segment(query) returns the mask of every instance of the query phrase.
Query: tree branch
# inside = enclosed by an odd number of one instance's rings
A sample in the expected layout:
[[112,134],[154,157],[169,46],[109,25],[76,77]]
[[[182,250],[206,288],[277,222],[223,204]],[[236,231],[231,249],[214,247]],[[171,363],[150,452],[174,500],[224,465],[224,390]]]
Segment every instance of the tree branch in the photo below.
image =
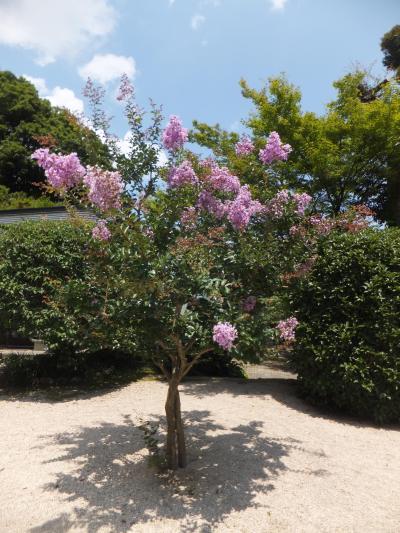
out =
[[176,358],[175,356],[171,354],[170,349],[164,342],[160,340],[156,340],[156,344],[160,346],[165,351],[167,355],[170,359],[173,364],[176,365]]
[[170,382],[171,377],[166,369],[164,365],[161,361],[157,361],[156,359],[152,359],[154,365],[158,367],[162,372],[167,381]]
[[197,353],[192,360],[187,366],[183,374],[182,373],[182,378],[186,376],[187,374],[191,369],[199,360],[203,355],[215,349],[213,348],[215,347],[210,347],[206,348]]

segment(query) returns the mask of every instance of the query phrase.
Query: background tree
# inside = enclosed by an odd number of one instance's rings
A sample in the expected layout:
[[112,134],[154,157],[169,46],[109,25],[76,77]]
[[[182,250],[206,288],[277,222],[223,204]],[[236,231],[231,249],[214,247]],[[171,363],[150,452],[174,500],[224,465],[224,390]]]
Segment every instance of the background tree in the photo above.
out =
[[40,190],[33,183],[44,181],[44,174],[30,158],[32,152],[43,143],[54,146],[57,150],[78,153],[83,162],[90,164],[100,163],[104,166],[109,166],[110,158],[106,147],[92,130],[84,126],[76,117],[66,110],[52,106],[48,100],[39,97],[36,89],[29,81],[22,77],[17,77],[9,71],[0,71],[0,184],[6,187],[12,192],[21,191],[34,196],[40,196]]
[[326,214],[336,215],[352,205],[364,203],[376,212],[380,220],[393,224],[400,224],[400,188],[398,150],[400,139],[400,96],[398,83],[393,79],[384,86],[380,97],[368,103],[361,101],[359,87],[369,79],[366,72],[358,70],[347,75],[333,84],[338,92],[335,100],[329,103],[325,113],[321,116],[301,110],[301,92],[283,77],[271,78],[266,86],[260,90],[250,88],[244,80],[240,82],[243,96],[253,102],[255,110],[242,123],[250,129],[252,141],[258,150],[265,145],[266,138],[271,131],[276,131],[293,146],[293,154],[277,175],[270,172],[267,177],[264,168],[256,153],[245,159],[236,157],[235,146],[239,139],[238,134],[225,132],[218,126],[211,126],[195,121],[191,139],[212,150],[215,155],[246,181],[260,189],[269,189],[270,196],[280,186],[306,191],[313,196],[316,209]]
[[385,33],[381,41],[381,49],[384,55],[383,64],[390,70],[394,71],[396,76],[400,78],[400,25],[395,25],[391,30]]

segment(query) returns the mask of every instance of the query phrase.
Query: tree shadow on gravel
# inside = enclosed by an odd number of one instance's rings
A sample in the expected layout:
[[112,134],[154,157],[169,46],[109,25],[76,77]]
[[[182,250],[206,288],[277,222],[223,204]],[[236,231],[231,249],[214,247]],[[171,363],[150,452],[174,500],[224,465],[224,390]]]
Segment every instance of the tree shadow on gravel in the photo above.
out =
[[184,394],[198,398],[226,393],[236,396],[258,397],[260,396],[271,397],[280,403],[291,409],[315,418],[330,420],[343,424],[346,424],[361,428],[366,427],[382,428],[388,430],[400,431],[400,424],[394,424],[379,425],[368,419],[365,419],[347,414],[337,409],[320,407],[314,405],[302,399],[298,393],[297,383],[296,379],[291,378],[243,379],[216,379],[211,380],[186,383],[181,387]]
[[[262,432],[262,422],[254,422],[228,429],[212,420],[208,411],[194,411],[185,417],[187,432],[189,467],[175,473],[149,468],[148,455],[143,443],[143,434],[127,415],[123,424],[118,425],[105,423],[98,427],[87,427],[76,433],[57,434],[46,446],[62,446],[66,452],[51,461],[60,464],[60,471],[53,483],[46,486],[45,490],[58,493],[71,502],[75,502],[74,513],[65,513],[31,529],[30,533],[62,533],[78,528],[91,533],[95,533],[102,529],[119,533],[126,533],[134,524],[145,525],[155,519],[166,521],[170,519],[179,521],[179,531],[185,532],[198,531],[204,533],[213,531],[216,525],[231,513],[258,507],[257,494],[271,492],[274,488],[274,480],[283,472],[288,470],[284,461],[294,449],[317,455],[320,453],[303,449],[300,442],[294,439],[269,439]],[[300,472],[319,476],[328,475],[322,470]],[[164,424],[164,419],[153,417],[154,422]],[[74,472],[70,473],[71,464],[76,466]]]

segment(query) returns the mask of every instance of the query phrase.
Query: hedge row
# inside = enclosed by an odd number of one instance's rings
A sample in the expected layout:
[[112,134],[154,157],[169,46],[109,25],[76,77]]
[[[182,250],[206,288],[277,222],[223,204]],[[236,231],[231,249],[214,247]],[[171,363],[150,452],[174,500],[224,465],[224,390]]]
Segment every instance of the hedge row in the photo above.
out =
[[297,332],[297,341],[291,356],[303,394],[318,404],[333,406],[353,413],[371,418],[379,422],[400,420],[400,229],[376,230],[372,229],[353,234],[332,234],[320,246],[318,258],[311,273],[292,287],[292,305],[301,324]]

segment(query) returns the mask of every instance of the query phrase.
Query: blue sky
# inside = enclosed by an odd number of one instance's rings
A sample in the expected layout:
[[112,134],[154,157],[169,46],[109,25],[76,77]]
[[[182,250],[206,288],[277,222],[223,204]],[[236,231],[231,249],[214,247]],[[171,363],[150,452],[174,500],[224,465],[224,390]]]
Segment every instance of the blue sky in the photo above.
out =
[[[343,75],[357,63],[370,67],[379,75],[384,73],[381,63],[380,40],[383,34],[400,21],[400,0],[67,0],[0,0],[0,68],[33,78],[42,95],[57,104],[81,110],[83,105],[81,91],[85,76],[89,74],[107,85],[107,108],[117,117],[121,109],[115,100],[117,79],[124,69],[131,77],[136,87],[139,102],[144,105],[147,95],[162,104],[166,115],[178,114],[188,126],[193,119],[219,124],[228,129],[236,129],[249,110],[249,104],[241,97],[238,81],[242,76],[254,87],[261,87],[267,78],[284,72],[290,81],[299,86],[303,94],[303,108],[321,113],[325,103],[334,96],[332,81]],[[123,136],[127,127],[118,117],[115,124],[116,133]]]

